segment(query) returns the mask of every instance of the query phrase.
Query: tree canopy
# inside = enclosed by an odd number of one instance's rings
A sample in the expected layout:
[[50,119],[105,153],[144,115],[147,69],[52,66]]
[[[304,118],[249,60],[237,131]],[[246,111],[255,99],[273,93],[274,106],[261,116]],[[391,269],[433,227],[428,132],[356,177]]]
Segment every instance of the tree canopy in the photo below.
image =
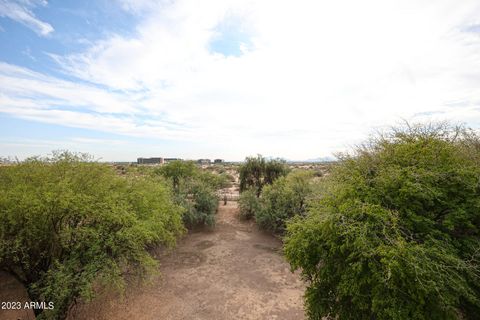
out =
[[284,176],[289,172],[284,160],[276,159],[268,160],[259,155],[256,157],[247,157],[244,164],[241,165],[239,169],[240,179],[240,193],[250,188],[255,190],[257,197],[259,197],[264,185],[273,183],[277,179],[282,176]]
[[124,275],[131,274],[143,278],[155,270],[157,262],[148,252],[148,248],[160,244],[171,246],[175,244],[176,237],[184,232],[181,207],[173,203],[170,189],[161,181],[146,177],[120,177],[110,166],[93,162],[88,157],[61,151],[50,158],[33,158],[14,165],[0,167],[0,264],[0,268],[9,272],[25,285],[32,301],[46,301],[54,303],[54,310],[37,311],[38,318],[64,318],[72,302],[79,298],[90,298],[94,293],[94,283],[100,283],[115,287],[123,287]]
[[221,188],[228,186],[230,182],[226,174],[218,174],[202,170],[191,161],[184,161],[178,160],[164,165],[156,170],[156,174],[171,180],[173,188],[175,202],[184,208],[183,221],[187,227],[193,227],[197,225],[206,225],[211,226],[215,225],[215,215],[217,211],[219,200],[216,191]]
[[297,218],[288,225],[285,243],[285,254],[293,269],[300,268],[308,285],[305,296],[307,312],[310,319],[329,317],[343,319],[477,319],[480,311],[480,138],[470,131],[441,124],[407,126],[376,136],[367,143],[357,148],[354,155],[343,155],[330,175],[322,180],[320,190],[311,203],[306,218]]

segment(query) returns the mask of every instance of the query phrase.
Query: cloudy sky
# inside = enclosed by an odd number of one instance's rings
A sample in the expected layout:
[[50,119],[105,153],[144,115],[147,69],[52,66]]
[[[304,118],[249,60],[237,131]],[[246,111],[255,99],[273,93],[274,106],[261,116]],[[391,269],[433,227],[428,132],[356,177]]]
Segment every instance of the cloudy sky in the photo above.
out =
[[17,156],[21,158],[60,149],[88,152],[105,160],[134,160],[139,156],[157,156],[191,158],[207,157],[237,160],[258,153],[298,160],[329,156],[334,152],[347,150],[376,129],[406,121],[448,120],[480,129],[480,2],[476,0],[341,0],[337,1],[267,0],[246,1],[210,0],[201,1],[97,0],[80,1],[72,0],[0,0],[0,156]]

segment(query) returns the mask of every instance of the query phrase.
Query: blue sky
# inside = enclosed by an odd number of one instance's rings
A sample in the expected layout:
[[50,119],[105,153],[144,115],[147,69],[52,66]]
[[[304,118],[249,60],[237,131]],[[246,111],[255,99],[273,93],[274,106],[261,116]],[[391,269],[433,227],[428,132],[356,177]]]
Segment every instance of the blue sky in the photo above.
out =
[[312,1],[256,1],[216,0],[198,1],[100,0],[94,1],[0,0],[0,156],[16,156],[23,158],[62,149],[86,152],[104,160],[134,160],[138,157],[157,156],[191,158],[223,158],[235,161],[256,153],[293,159],[308,159],[327,156],[339,151],[345,151],[377,129],[396,124],[405,119],[414,122],[445,120],[480,128],[480,5],[477,1],[377,0],[356,1],[349,0],[327,3]]

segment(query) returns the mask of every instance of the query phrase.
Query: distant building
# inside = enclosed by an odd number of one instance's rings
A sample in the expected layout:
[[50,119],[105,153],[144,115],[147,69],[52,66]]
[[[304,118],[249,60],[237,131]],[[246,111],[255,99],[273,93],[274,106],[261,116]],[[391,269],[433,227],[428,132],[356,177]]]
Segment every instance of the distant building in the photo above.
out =
[[164,163],[166,163],[174,161],[183,160],[179,158],[164,158]]
[[163,164],[165,161],[166,160],[160,157],[154,157],[152,158],[137,158],[137,164]]
[[206,165],[211,164],[211,160],[209,159],[198,159],[197,162],[199,164]]
[[214,162],[216,164],[222,163],[225,161],[222,159],[215,159]]

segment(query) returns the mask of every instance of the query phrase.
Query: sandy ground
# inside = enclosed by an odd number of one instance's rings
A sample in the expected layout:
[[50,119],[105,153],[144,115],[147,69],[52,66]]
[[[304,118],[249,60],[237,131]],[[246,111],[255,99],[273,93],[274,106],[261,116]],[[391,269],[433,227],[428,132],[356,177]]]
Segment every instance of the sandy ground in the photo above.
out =
[[[72,320],[99,319],[207,319],[304,319],[302,296],[305,288],[298,275],[290,272],[289,267],[281,254],[281,242],[272,236],[259,231],[253,223],[240,221],[237,217],[237,202],[230,202],[225,206],[221,202],[217,216],[217,224],[214,229],[192,232],[183,238],[172,252],[158,252],[161,276],[155,279],[152,284],[145,286],[129,286],[123,299],[113,294],[99,297],[87,304],[79,304],[72,309],[68,319]],[[11,318],[0,313],[0,319],[29,319],[24,315],[16,314]],[[0,290],[0,298],[4,287],[3,281]]]
[[[25,319],[31,320],[35,319],[34,312],[30,309],[24,309],[24,303],[29,300],[26,291],[21,283],[6,273],[0,271],[0,303],[2,304],[0,307],[0,320],[20,319],[24,320]],[[18,306],[18,302],[22,303],[21,304],[21,309],[11,309],[11,305],[4,305],[8,302],[15,302],[14,307],[15,308]]]

